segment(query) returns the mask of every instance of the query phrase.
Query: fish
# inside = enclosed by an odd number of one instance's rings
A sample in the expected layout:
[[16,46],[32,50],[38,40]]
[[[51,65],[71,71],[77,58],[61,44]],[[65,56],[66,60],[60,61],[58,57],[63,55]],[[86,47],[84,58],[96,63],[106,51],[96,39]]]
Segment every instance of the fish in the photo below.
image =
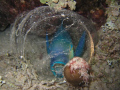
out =
[[[75,56],[77,56],[82,55],[83,50],[85,42],[85,37],[86,33],[84,31],[79,41],[78,45],[76,49],[76,52],[75,52],[74,52],[72,40],[69,33],[68,32],[63,26],[63,20],[61,24],[59,27],[53,37],[52,41],[50,43],[49,40],[48,35],[46,31],[46,44],[47,52],[50,56],[51,57],[50,60],[50,68],[55,77],[59,78],[63,78],[63,68],[69,61],[70,60]],[[75,55],[73,54],[75,53]]]

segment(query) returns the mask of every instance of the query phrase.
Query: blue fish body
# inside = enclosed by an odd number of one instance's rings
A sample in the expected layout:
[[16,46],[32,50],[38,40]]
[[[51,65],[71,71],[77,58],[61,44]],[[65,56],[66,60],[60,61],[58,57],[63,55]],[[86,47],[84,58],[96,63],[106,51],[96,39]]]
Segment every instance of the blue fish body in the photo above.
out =
[[47,34],[46,36],[47,41],[46,43],[47,47],[47,51],[48,53],[51,57],[50,67],[52,71],[55,76],[60,78],[63,77],[63,73],[62,75],[64,65],[71,59],[72,59],[74,55],[73,50],[73,46],[72,41],[68,32],[64,29],[62,23],[61,26],[60,26],[55,34],[53,39],[49,45],[48,38]]
[[[51,70],[56,77],[61,78],[63,77],[63,68],[65,64],[75,56],[81,56],[82,55],[85,44],[85,40],[86,32],[83,32],[83,33],[80,39],[77,47],[75,52],[73,50],[73,46],[71,38],[69,34],[65,28],[64,29],[63,24],[60,25],[62,26],[60,26],[55,34],[53,39],[49,45],[48,36],[48,34],[46,34],[46,39],[47,43],[46,41],[47,52],[50,56],[51,57],[50,66]],[[73,54],[75,53],[75,55]]]

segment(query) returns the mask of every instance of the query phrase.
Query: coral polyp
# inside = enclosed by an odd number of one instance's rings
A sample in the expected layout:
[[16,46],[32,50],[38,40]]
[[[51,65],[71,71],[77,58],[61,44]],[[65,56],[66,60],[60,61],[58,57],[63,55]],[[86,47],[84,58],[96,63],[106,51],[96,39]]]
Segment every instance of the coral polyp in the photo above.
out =
[[78,57],[74,57],[73,59],[69,61],[69,63],[65,65],[64,72],[64,76],[67,82],[74,86],[79,86],[83,84],[88,84],[90,79],[89,70],[90,72],[90,65],[82,58]]

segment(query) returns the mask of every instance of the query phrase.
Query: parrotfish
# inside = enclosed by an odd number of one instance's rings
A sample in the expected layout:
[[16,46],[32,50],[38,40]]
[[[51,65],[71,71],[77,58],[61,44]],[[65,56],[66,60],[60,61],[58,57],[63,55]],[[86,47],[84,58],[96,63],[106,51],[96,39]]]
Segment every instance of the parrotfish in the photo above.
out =
[[50,56],[51,57],[50,66],[51,70],[54,75],[55,76],[59,78],[62,78],[63,76],[63,69],[64,65],[66,65],[70,59],[71,60],[74,56],[81,56],[85,45],[85,40],[86,32],[83,32],[83,33],[80,39],[77,47],[75,52],[74,53],[72,40],[67,30],[65,30],[65,28],[63,26],[63,20],[62,23],[54,35],[54,37],[50,43],[49,42],[48,35],[46,32],[46,44],[47,52]]

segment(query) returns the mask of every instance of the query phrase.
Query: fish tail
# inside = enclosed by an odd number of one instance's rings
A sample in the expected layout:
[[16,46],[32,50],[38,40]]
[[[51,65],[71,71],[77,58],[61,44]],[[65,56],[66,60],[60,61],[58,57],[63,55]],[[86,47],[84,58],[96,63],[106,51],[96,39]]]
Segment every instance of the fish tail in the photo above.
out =
[[82,56],[84,47],[85,46],[85,42],[86,32],[84,31],[80,39],[77,47],[75,51],[75,56],[80,56],[78,57]]

